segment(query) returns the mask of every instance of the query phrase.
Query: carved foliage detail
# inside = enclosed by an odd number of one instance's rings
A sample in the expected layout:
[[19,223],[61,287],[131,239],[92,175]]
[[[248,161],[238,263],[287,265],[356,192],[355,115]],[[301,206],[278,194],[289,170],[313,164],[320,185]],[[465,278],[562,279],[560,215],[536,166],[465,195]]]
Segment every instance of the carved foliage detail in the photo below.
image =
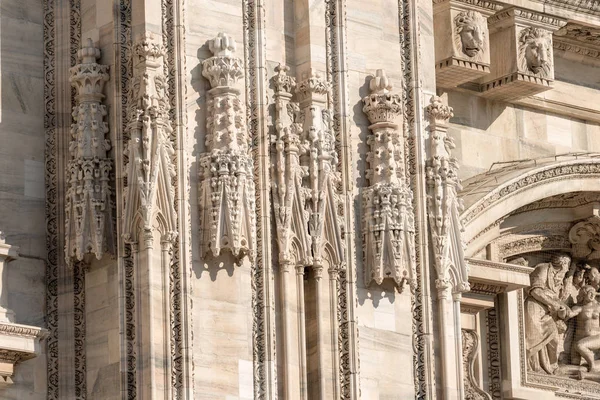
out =
[[380,285],[385,278],[392,278],[400,289],[406,281],[413,283],[415,265],[413,195],[405,175],[404,140],[396,122],[401,112],[401,96],[389,93],[392,88],[383,70],[378,70],[375,76],[371,78],[370,85],[371,94],[363,98],[364,110],[372,124],[369,128],[373,132],[367,139],[370,149],[367,157],[370,167],[367,171],[367,177],[371,185],[363,191],[363,203],[364,215],[363,228],[365,263],[365,282],[368,286],[373,281]]
[[104,84],[108,81],[108,66],[99,64],[95,61],[100,57],[100,50],[94,47],[92,40],[88,39],[86,44],[78,51],[79,63],[70,69],[70,82],[76,90],[76,103],[72,113],[74,121],[71,127],[71,140],[69,145],[70,159],[68,165],[68,186],[66,196],[65,225],[65,256],[68,263],[82,259],[86,253],[94,253],[99,260],[106,250],[113,252],[113,237],[111,189],[110,180],[113,164],[107,153],[110,149],[110,143],[106,136],[109,128],[103,118],[107,115],[106,106],[102,104]]
[[203,62],[203,74],[211,83],[212,88],[208,93],[207,132],[205,144],[207,150],[201,157],[201,209],[203,233],[202,238],[203,254],[210,252],[216,257],[225,249],[229,249],[235,257],[240,257],[246,254],[252,259],[255,255],[256,243],[255,190],[253,178],[253,162],[250,152],[250,140],[247,130],[246,109],[240,97],[240,91],[233,86],[243,75],[242,59],[234,57],[236,46],[234,39],[222,32],[217,37],[209,42],[209,47],[215,55]]
[[130,137],[126,154],[128,161],[126,169],[127,186],[124,220],[124,236],[127,241],[138,242],[138,235],[141,229],[147,237],[152,230],[154,221],[158,221],[162,240],[170,242],[177,236],[177,217],[174,209],[175,195],[172,180],[176,173],[174,164],[175,152],[171,138],[172,129],[169,117],[169,108],[167,82],[164,72],[164,49],[161,43],[155,40],[153,35],[147,33],[136,41],[134,48],[133,76],[129,90],[128,122],[127,129]]
[[458,177],[458,161],[451,155],[451,151],[455,146],[453,140],[447,134],[447,120],[453,116],[452,108],[444,105],[439,97],[432,97],[430,105],[425,109],[430,119],[430,157],[426,164],[426,176],[428,215],[434,255],[434,263],[437,274],[436,287],[441,290],[452,286],[453,292],[464,292],[469,290],[467,265],[464,256],[464,244],[462,238],[462,225],[459,218],[462,207],[461,202],[457,195],[457,191],[461,189]]
[[464,378],[465,400],[492,400],[492,397],[478,386],[475,379],[473,371],[473,366],[476,357],[479,344],[479,339],[477,334],[474,330],[462,329],[461,332],[462,336],[463,364]]

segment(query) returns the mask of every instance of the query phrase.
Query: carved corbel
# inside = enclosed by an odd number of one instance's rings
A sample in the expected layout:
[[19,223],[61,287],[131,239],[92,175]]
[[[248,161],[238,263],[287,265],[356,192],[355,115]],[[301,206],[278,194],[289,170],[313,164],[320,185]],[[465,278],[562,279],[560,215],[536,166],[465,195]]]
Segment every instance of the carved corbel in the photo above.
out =
[[461,188],[458,176],[458,162],[450,153],[455,146],[452,138],[447,135],[448,121],[453,115],[452,108],[444,104],[439,97],[434,96],[426,108],[426,112],[429,118],[429,144],[430,156],[426,164],[426,174],[427,196],[429,226],[431,234],[434,263],[437,275],[436,286],[440,291],[451,288],[454,293],[461,293],[469,290],[467,263],[464,256],[464,244],[462,238],[462,227],[459,216],[462,209],[462,204],[456,193]]
[[147,33],[134,44],[134,53],[133,78],[130,88],[127,127],[130,137],[126,153],[128,160],[126,171],[127,184],[124,220],[124,236],[127,242],[137,243],[145,241],[152,236],[151,232],[156,228],[155,220],[162,237],[173,239],[177,234],[177,216],[174,208],[175,190],[172,181],[175,176],[175,152],[171,136],[172,129],[169,117],[168,85],[163,66],[164,48],[160,42],[156,40],[152,34]]
[[434,14],[436,75],[437,85],[441,87],[455,87],[466,82],[473,81],[490,73],[490,46],[487,19],[499,6],[491,2],[482,2],[476,3],[458,0],[435,0],[433,8]]
[[511,100],[535,94],[551,89],[554,78],[553,44],[552,33],[565,25],[565,21],[548,15],[515,7],[500,11],[488,19],[490,32],[491,54],[491,74],[485,78],[485,82],[480,86],[483,96],[499,100]]
[[219,33],[217,37],[209,41],[209,49],[215,55],[203,62],[203,76],[209,80],[212,87],[208,92],[207,113],[207,132],[205,141],[206,151],[201,157],[201,195],[200,199],[203,255],[209,253],[216,257],[224,249],[228,249],[236,258],[247,254],[251,258],[255,256],[256,242],[255,191],[253,177],[253,162],[250,152],[250,139],[248,134],[245,107],[240,96],[240,90],[235,87],[239,79],[243,77],[243,61],[235,56],[236,48],[235,40],[227,34]]
[[334,266],[340,266],[344,261],[344,242],[343,238],[344,226],[343,218],[338,214],[342,207],[342,201],[338,188],[341,177],[337,170],[338,156],[335,147],[335,138],[331,128],[331,116],[327,106],[327,100],[330,93],[330,85],[320,74],[312,71],[296,86],[296,93],[299,99],[300,117],[302,128],[301,141],[306,143],[307,149],[306,155],[302,157],[302,165],[307,167],[308,174],[305,195],[305,200],[308,211],[308,232],[311,238],[312,260],[313,269],[319,274],[323,264],[323,260],[326,255]]
[[390,93],[392,86],[383,70],[377,70],[376,76],[372,77],[369,84],[371,94],[363,98],[364,110],[372,124],[368,127],[373,133],[366,138],[370,148],[367,158],[369,165],[367,176],[370,186],[363,191],[363,241],[365,261],[365,282],[367,286],[373,281],[379,285],[387,278],[393,279],[400,290],[406,282],[413,283],[415,264],[415,234],[412,201],[413,195],[405,174],[404,139],[398,128],[397,120],[402,110],[400,95]]
[[96,62],[100,57],[100,50],[94,47],[93,41],[89,38],[78,52],[79,63],[70,70],[71,75],[70,80],[77,93],[72,115],[74,122],[71,127],[71,140],[69,145],[70,159],[68,165],[68,185],[66,195],[65,222],[65,256],[68,264],[83,260],[85,254],[92,253],[100,260],[105,252],[114,253],[113,220],[113,211],[111,183],[111,173],[114,165],[107,153],[111,147],[106,135],[109,131],[108,126],[104,119],[107,114],[106,106],[101,103],[105,97],[102,92],[105,84],[109,78],[107,65],[101,65]]
[[310,237],[308,233],[308,215],[305,209],[305,200],[308,194],[306,190],[302,185],[303,179],[308,177],[308,166],[301,166],[300,157],[307,155],[308,142],[301,139],[303,128],[300,122],[299,106],[296,102],[292,101],[293,93],[296,87],[296,80],[287,74],[289,67],[280,65],[274,70],[278,73],[273,77],[273,83],[275,90],[275,121],[276,137],[274,138],[275,158],[272,168],[272,187],[274,211],[276,224],[280,264],[285,265],[310,265],[312,261]]

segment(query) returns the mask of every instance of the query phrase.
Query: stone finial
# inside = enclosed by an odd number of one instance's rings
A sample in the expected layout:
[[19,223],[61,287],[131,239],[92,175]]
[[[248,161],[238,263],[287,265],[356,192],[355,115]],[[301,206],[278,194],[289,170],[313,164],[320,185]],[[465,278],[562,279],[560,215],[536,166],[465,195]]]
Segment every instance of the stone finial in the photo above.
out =
[[78,52],[78,60],[83,64],[88,64],[95,63],[99,59],[101,54],[99,49],[95,47],[92,39],[88,38],[82,46],[82,48]]
[[283,92],[291,94],[296,87],[296,82],[294,78],[288,75],[290,68],[284,64],[280,64],[274,69],[277,74],[273,77],[273,81],[275,88],[275,93],[281,93]]
[[296,86],[296,92],[298,95],[301,102],[307,100],[314,100],[324,102],[327,100],[327,96],[330,92],[331,88],[329,82],[324,78],[320,72],[311,69],[309,73],[303,74],[303,80]]
[[430,119],[432,123],[435,122],[447,121],[454,116],[453,112],[453,108],[448,106],[444,103],[440,97],[436,96],[432,96],[430,100],[430,104],[426,108],[426,112]]
[[234,39],[229,35],[220,31],[217,36],[213,39],[208,41],[209,49],[216,57],[232,57],[236,50],[236,43]]
[[149,32],[145,32],[142,36],[141,34],[134,45],[134,53],[137,57],[137,62],[134,64],[138,65],[142,63],[146,63],[150,66],[156,66],[160,63],[160,59],[165,55],[165,50],[160,40],[156,39],[153,33]]
[[363,111],[367,116],[372,124],[384,123],[393,124],[400,113],[402,109],[400,96],[396,94],[391,94],[390,91],[393,87],[384,70],[378,69],[375,76],[372,76],[369,85],[371,94],[363,98]]
[[393,88],[393,87],[386,74],[383,69],[377,69],[375,76],[372,76],[369,85],[370,90],[372,94],[386,94],[390,92]]

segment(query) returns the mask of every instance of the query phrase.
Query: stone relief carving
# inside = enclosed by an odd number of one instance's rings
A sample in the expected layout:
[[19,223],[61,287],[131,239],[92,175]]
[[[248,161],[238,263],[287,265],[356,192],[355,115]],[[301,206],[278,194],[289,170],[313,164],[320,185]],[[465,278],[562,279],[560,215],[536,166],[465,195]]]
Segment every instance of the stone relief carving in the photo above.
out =
[[158,221],[163,241],[172,242],[177,234],[177,216],[174,209],[175,194],[171,179],[176,174],[173,160],[175,153],[171,139],[172,129],[169,117],[169,106],[167,94],[167,83],[163,68],[164,47],[150,33],[146,33],[134,43],[133,79],[130,86],[127,128],[130,136],[126,154],[129,161],[126,168],[127,186],[124,219],[124,236],[127,242],[137,243],[140,231],[144,232],[144,240],[151,238],[151,232],[155,229],[154,222]]
[[584,258],[588,260],[596,260],[600,259],[600,217],[594,216],[584,221],[580,222],[573,226],[569,232],[569,239],[572,244],[572,253],[574,257],[580,258]]
[[65,256],[68,264],[83,260],[84,254],[93,253],[100,260],[106,250],[114,254],[114,240],[113,235],[111,174],[113,169],[113,162],[107,154],[111,147],[107,138],[108,126],[104,119],[107,114],[106,106],[101,103],[104,98],[102,91],[109,78],[107,65],[101,65],[96,62],[100,57],[100,50],[95,47],[90,38],[78,52],[79,63],[70,69],[70,80],[77,93],[76,97],[77,103],[73,109],[74,122],[71,127],[71,140],[69,146],[70,159],[68,164],[65,218]]
[[431,232],[434,255],[434,263],[437,274],[436,286],[439,290],[450,287],[456,292],[461,293],[469,290],[468,274],[467,267],[464,257],[464,246],[461,233],[462,227],[459,217],[462,205],[457,195],[460,185],[458,177],[458,164],[456,159],[450,155],[455,146],[452,138],[447,135],[447,122],[453,115],[453,109],[445,105],[439,97],[432,97],[430,103],[426,110],[430,120],[430,143],[431,155],[426,164],[426,176],[429,223]]
[[595,359],[596,354],[600,348],[600,304],[597,300],[598,292],[600,288],[600,271],[598,265],[590,265],[586,262],[575,262],[566,253],[555,253],[549,263],[538,264],[530,275],[530,288],[524,302],[525,321],[524,328],[527,368],[534,373],[590,380],[600,383],[600,369]]
[[520,72],[525,72],[532,73],[541,77],[553,79],[552,68],[552,37],[550,32],[539,28],[532,27],[528,27],[519,32],[518,60]]
[[250,139],[247,131],[246,110],[240,95],[240,90],[235,87],[239,79],[243,77],[243,61],[235,56],[237,42],[227,34],[219,33],[217,37],[209,41],[209,48],[214,56],[204,61],[202,75],[210,81],[212,89],[208,91],[207,116],[206,152],[201,156],[201,192],[200,203],[203,232],[202,237],[203,254],[211,253],[216,258],[223,249],[229,249],[236,258],[247,255],[252,259],[256,253],[255,191],[253,177],[253,162],[250,152]]
[[399,130],[396,120],[402,110],[400,95],[390,93],[392,87],[383,70],[377,70],[376,76],[372,77],[369,83],[371,94],[363,98],[364,110],[372,124],[369,128],[372,132],[367,139],[370,149],[367,158],[370,167],[367,171],[367,179],[371,185],[363,191],[363,241],[365,260],[365,282],[367,286],[373,281],[380,285],[385,278],[392,278],[400,290],[406,282],[413,283],[415,265],[413,197],[412,191],[406,179],[404,153],[404,139]]
[[474,376],[473,369],[474,363],[477,356],[477,351],[479,344],[479,339],[476,331],[465,329],[461,329],[462,343],[462,348],[463,352],[462,357],[463,361],[465,400],[492,400],[492,397],[478,386]]
[[484,52],[486,48],[485,43],[488,40],[487,35],[487,20],[480,12],[470,10],[464,11],[457,14],[454,19],[455,29],[455,33],[454,37],[456,49],[461,51],[465,55],[475,61],[482,61]]

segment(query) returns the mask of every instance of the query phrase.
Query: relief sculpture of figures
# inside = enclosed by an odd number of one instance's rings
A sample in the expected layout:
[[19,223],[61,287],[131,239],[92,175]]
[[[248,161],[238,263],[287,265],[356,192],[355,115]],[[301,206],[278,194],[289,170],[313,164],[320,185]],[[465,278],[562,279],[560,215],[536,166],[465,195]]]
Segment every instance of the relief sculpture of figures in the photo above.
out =
[[571,260],[568,255],[555,255],[549,263],[539,264],[530,275],[531,284],[529,294],[525,300],[525,332],[528,364],[530,369],[536,372],[544,371],[549,374],[554,374],[558,367],[558,347],[559,333],[564,333],[566,329],[565,319],[571,316],[571,311],[567,305],[559,299],[560,292],[563,287],[563,280],[569,268]]
[[[595,288],[587,284],[582,290],[582,305],[573,307],[573,313],[577,316],[576,321],[576,328],[574,348],[579,355],[584,358],[587,363],[587,368],[589,372],[597,372],[600,370],[595,360],[594,352],[600,349],[600,305],[596,298],[598,294]],[[574,363],[579,364],[581,361],[576,358]]]

